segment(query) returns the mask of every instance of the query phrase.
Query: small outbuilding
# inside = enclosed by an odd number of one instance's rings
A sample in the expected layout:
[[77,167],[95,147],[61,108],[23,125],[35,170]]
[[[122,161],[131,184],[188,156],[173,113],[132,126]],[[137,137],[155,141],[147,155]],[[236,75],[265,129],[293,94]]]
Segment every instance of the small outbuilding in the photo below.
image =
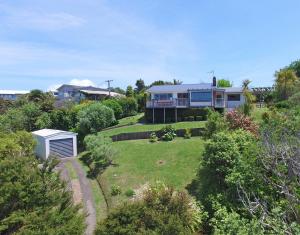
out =
[[77,156],[77,133],[70,132],[66,131],[50,129],[44,129],[36,131],[32,132],[32,133],[35,138],[37,142],[37,145],[35,151],[37,156],[45,160],[50,156],[56,156],[62,158],[73,157]]

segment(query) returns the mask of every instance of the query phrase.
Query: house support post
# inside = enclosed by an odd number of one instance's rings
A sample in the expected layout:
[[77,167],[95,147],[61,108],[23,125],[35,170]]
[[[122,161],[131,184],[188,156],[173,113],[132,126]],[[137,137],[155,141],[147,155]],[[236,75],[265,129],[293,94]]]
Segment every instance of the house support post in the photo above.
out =
[[175,106],[175,122],[177,122],[177,108]]
[[154,106],[152,109],[152,121],[153,125],[155,121],[154,118],[155,117],[154,110]]
[[165,107],[164,109],[164,124],[165,122]]

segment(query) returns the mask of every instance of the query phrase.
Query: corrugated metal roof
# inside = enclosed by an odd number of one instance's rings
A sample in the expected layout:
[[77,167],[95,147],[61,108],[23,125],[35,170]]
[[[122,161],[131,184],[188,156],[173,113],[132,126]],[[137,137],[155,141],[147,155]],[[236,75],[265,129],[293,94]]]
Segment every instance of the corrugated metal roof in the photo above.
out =
[[196,90],[207,89],[211,89],[212,87],[212,83],[201,83],[199,84],[189,84],[171,85],[164,85],[154,86],[150,87],[147,91],[151,93],[152,93],[159,92],[157,93],[164,92],[186,92],[189,90]]
[[51,137],[63,134],[66,135],[77,135],[77,133],[70,132],[66,131],[51,129],[43,129],[36,131],[35,131],[31,133],[38,136],[47,137]]
[[238,93],[242,93],[243,92],[243,88],[241,87],[229,87],[225,88],[225,93],[228,93],[233,92],[234,94],[234,92]]

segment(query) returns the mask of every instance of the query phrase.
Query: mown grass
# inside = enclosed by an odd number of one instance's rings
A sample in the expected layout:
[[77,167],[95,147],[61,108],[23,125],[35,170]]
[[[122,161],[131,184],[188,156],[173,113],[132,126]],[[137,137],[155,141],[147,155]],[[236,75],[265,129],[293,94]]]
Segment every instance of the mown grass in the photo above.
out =
[[112,197],[112,205],[115,206],[121,202],[128,199],[125,194],[126,191],[130,189],[138,189],[143,185],[147,183],[153,183],[156,181],[162,181],[169,185],[170,185],[177,189],[184,190],[196,175],[198,167],[200,163],[203,150],[203,145],[204,141],[199,137],[194,137],[190,139],[185,139],[177,137],[174,141],[168,142],[164,142],[150,143],[149,140],[138,140],[114,142],[113,145],[118,151],[118,155],[114,160],[115,166],[108,167],[101,177],[107,182],[109,190],[113,184],[114,185],[120,186],[122,193],[118,196]]
[[118,125],[116,125],[116,127],[121,126],[128,125],[132,125],[137,123],[143,118],[144,114],[145,113],[141,113],[137,114],[137,115],[124,118],[118,120]]
[[[163,127],[167,125],[168,124],[135,124],[137,125],[126,126],[103,131],[101,131],[101,133],[107,136],[111,136],[116,135],[122,133],[141,132],[146,131],[155,131],[159,130]],[[204,127],[204,126],[206,122],[204,121],[194,121],[192,122],[180,122],[169,124],[171,125],[176,129],[195,128],[197,128]]]

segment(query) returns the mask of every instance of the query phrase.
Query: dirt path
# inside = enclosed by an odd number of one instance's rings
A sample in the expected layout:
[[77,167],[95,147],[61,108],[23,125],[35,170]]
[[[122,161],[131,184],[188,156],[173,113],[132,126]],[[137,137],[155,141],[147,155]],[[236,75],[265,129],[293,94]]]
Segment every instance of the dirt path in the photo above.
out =
[[69,188],[71,186],[70,181],[70,179],[68,175],[68,172],[64,164],[67,161],[72,163],[72,165],[76,172],[79,180],[80,187],[78,190],[78,187],[73,188],[73,190],[77,190],[80,192],[75,192],[75,194],[81,194],[82,196],[83,203],[85,210],[87,214],[86,221],[87,227],[85,235],[92,235],[96,225],[96,212],[92,194],[90,183],[88,178],[87,178],[85,173],[81,166],[77,161],[75,158],[68,158],[66,159],[62,159],[59,168],[61,171],[61,175],[63,179],[67,179],[68,185]]

